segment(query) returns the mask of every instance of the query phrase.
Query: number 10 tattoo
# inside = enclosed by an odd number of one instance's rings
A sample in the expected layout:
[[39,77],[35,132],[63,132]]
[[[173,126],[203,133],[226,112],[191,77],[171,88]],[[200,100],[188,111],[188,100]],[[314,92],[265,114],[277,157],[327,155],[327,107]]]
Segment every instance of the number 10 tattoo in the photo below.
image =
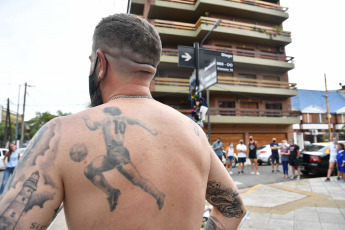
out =
[[[139,187],[144,191],[150,194],[156,200],[159,210],[163,207],[165,194],[158,189],[151,181],[141,176],[135,165],[131,162],[129,150],[124,145],[124,141],[126,130],[128,125],[138,125],[154,136],[158,134],[156,130],[151,130],[140,121],[123,116],[121,116],[121,110],[117,107],[108,107],[103,110],[106,117],[100,121],[92,121],[86,117],[83,118],[89,130],[94,131],[101,127],[106,147],[106,154],[97,157],[84,169],[84,174],[91,182],[105,193],[110,207],[110,211],[112,211],[116,208],[121,191],[111,186],[104,177],[103,173],[110,170],[115,169],[117,170],[134,185]],[[78,162],[87,155],[87,148],[81,144],[77,144],[71,148],[70,155],[72,160]]]

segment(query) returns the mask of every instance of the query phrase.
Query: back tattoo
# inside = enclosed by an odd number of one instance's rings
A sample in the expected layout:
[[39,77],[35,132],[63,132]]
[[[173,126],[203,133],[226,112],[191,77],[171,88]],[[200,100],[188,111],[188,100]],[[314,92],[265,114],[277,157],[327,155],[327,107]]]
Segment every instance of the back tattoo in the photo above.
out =
[[[96,186],[106,194],[110,209],[111,212],[116,208],[121,191],[111,186],[104,177],[104,172],[116,169],[134,185],[139,187],[144,191],[150,194],[156,201],[159,210],[162,209],[164,202],[165,194],[158,189],[151,181],[141,176],[135,165],[131,162],[129,150],[124,146],[124,142],[126,131],[129,125],[136,125],[141,127],[154,136],[157,136],[158,132],[149,128],[141,121],[123,116],[121,110],[117,107],[108,107],[103,110],[106,117],[99,121],[92,121],[87,117],[83,118],[88,129],[94,131],[101,128],[106,147],[106,153],[95,158],[93,160],[84,170],[84,175]],[[70,151],[70,156],[73,161],[79,162],[85,158],[88,153],[87,147],[83,144],[75,144]]]

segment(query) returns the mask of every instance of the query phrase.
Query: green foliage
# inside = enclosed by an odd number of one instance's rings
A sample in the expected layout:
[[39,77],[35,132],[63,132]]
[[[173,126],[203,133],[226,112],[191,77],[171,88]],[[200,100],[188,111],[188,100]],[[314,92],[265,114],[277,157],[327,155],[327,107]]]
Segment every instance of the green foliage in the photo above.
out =
[[342,134],[345,135],[345,125],[344,125],[341,130]]
[[[3,141],[5,132],[5,127],[6,123],[5,122],[1,122],[3,123],[0,123],[0,144]],[[14,141],[15,135],[15,127],[16,127],[15,123],[12,123],[11,121],[11,128],[12,136],[12,140],[6,140],[11,142]],[[6,132],[8,132],[7,134],[8,136],[6,137],[10,138],[9,135],[9,130]],[[18,138],[20,138],[20,132],[18,135]]]
[[205,14],[206,17],[208,17],[210,13],[206,11]]
[[72,113],[63,113],[62,111],[58,110],[56,115],[54,115],[48,112],[40,113],[41,112],[36,112],[36,116],[27,122],[28,125],[29,123],[30,129],[29,135],[28,139],[30,139],[35,135],[38,130],[48,122],[53,119],[57,117],[70,115]]

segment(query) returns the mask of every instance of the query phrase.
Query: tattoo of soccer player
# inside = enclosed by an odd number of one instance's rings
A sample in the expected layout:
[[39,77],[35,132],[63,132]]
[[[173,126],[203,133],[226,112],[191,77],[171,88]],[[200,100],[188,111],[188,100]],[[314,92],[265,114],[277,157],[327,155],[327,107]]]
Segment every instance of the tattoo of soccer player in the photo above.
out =
[[207,224],[205,228],[205,230],[225,230],[225,227],[220,223],[216,217],[212,216],[211,215],[207,222]]
[[[103,110],[106,117],[100,121],[92,121],[86,117],[83,118],[88,129],[92,131],[101,128],[106,147],[106,153],[95,158],[84,170],[84,175],[96,186],[100,189],[108,196],[107,198],[111,211],[115,210],[121,191],[111,186],[105,178],[103,173],[115,169],[117,170],[134,185],[139,187],[144,191],[150,194],[155,199],[160,211],[162,209],[164,202],[165,194],[158,189],[150,180],[143,178],[133,163],[131,162],[129,150],[124,145],[124,141],[126,130],[128,125],[136,125],[141,127],[155,137],[158,133],[156,130],[152,130],[140,121],[120,115],[123,114],[118,107],[108,107]],[[72,157],[74,155],[83,155],[87,154],[86,146],[79,146],[75,152],[81,152],[81,154],[70,153],[71,159],[75,161]],[[73,157],[79,160],[81,157]]]
[[238,192],[230,188],[226,189],[222,189],[220,188],[221,184],[220,182],[213,181],[209,181],[207,184],[206,198],[209,202],[211,204],[216,207],[220,211],[223,216],[230,218],[234,217],[237,218],[241,218],[243,214],[243,204]]

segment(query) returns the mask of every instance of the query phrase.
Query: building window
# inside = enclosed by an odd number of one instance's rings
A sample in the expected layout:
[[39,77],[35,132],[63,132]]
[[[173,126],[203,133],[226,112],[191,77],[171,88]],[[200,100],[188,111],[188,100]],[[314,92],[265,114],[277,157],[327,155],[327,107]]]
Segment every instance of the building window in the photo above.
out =
[[[282,103],[266,103],[265,106],[267,111],[265,111],[266,115],[266,116],[271,117],[281,117],[282,115],[281,111],[282,109]],[[277,111],[272,111],[272,110],[276,110]]]
[[240,73],[239,75],[238,73],[238,78],[240,78],[239,81],[239,85],[250,86],[257,86],[256,77],[256,75],[250,74],[244,74]]
[[219,101],[218,104],[219,110],[219,114],[221,115],[230,116],[234,116],[236,115],[235,108],[235,101]]

